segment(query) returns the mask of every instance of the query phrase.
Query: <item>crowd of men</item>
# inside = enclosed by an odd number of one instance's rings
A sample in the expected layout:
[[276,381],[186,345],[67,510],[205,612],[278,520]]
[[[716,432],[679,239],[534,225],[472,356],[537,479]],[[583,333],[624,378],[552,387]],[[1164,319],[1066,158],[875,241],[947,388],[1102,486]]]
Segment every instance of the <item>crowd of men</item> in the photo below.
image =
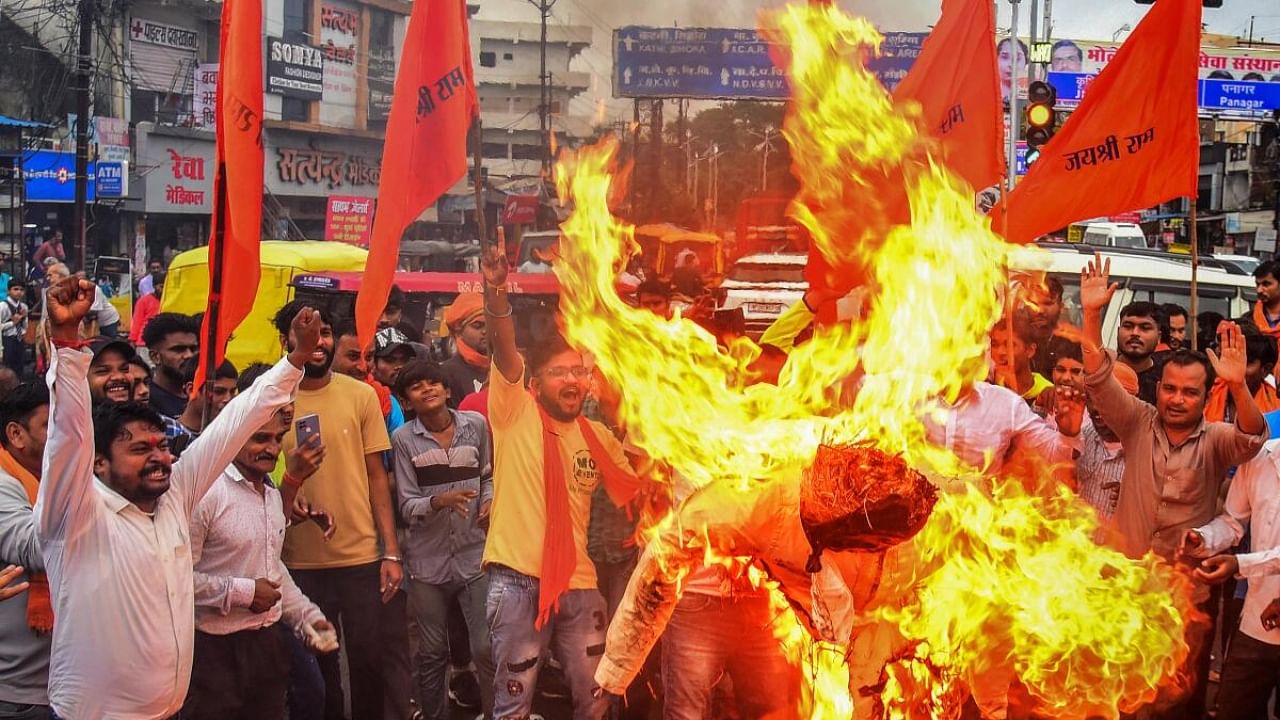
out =
[[[0,382],[0,523],[0,578],[0,718],[265,718],[370,720],[453,717],[459,706],[499,719],[538,717],[549,691],[566,694],[575,720],[630,718],[788,717],[800,687],[772,635],[770,602],[739,573],[690,552],[680,595],[647,596],[632,575],[656,561],[635,542],[640,503],[671,505],[683,520],[745,539],[736,548],[776,574],[792,603],[817,619],[836,585],[816,560],[852,549],[836,544],[814,549],[799,525],[794,487],[775,486],[755,496],[696,491],[676,472],[629,443],[616,396],[581,352],[555,337],[518,349],[504,254],[493,249],[483,258],[484,292],[460,295],[425,334],[400,317],[404,299],[394,292],[371,348],[361,348],[350,316],[294,300],[274,316],[284,358],[272,365],[220,366],[197,388],[200,318],[158,311],[165,277],[156,267],[127,337],[96,311],[101,290],[51,262],[36,357],[26,354],[28,309],[20,284],[0,304],[0,331],[8,374]],[[1066,483],[1099,512],[1106,541],[1133,557],[1154,553],[1192,574],[1202,615],[1189,632],[1191,692],[1160,698],[1152,717],[1204,718],[1214,625],[1228,642],[1215,709],[1218,718],[1264,718],[1280,667],[1280,450],[1270,445],[1265,413],[1280,409],[1273,376],[1280,332],[1280,264],[1258,268],[1258,306],[1238,322],[1202,313],[1194,351],[1186,309],[1137,301],[1119,309],[1114,354],[1104,349],[1103,319],[1115,291],[1104,263],[1086,266],[1073,298],[1054,277],[1024,281],[1008,314],[991,330],[990,382],[977,381],[925,418],[929,440],[990,476],[1030,472],[1032,483]],[[974,686],[970,714],[988,718],[1027,717],[1036,709],[1013,689],[1015,676],[995,672]],[[765,356],[784,359],[833,299],[812,291],[764,337]],[[651,278],[635,288],[636,307],[670,319],[672,287]],[[856,687],[875,683],[880,667],[851,667]],[[435,362],[431,336],[453,346],[450,360]],[[754,542],[767,527],[778,532],[776,543]],[[1069,304],[1080,310],[1078,327],[1063,316]]]

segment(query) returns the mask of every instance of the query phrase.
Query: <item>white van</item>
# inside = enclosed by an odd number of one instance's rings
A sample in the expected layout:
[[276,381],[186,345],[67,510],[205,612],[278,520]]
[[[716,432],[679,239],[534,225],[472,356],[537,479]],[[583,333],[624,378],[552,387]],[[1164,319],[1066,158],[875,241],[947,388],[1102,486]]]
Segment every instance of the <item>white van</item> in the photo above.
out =
[[[1111,279],[1120,285],[1103,317],[1103,337],[1108,347],[1114,344],[1121,308],[1133,302],[1174,303],[1190,310],[1190,291],[1191,269],[1188,256],[1185,260],[1102,249],[1099,254],[1111,261]],[[1012,269],[1026,271],[1046,271],[1059,279],[1064,287],[1064,319],[1079,327],[1083,319],[1078,297],[1080,274],[1097,249],[1075,245],[1052,245],[1018,251],[1011,260]],[[1256,296],[1256,287],[1252,276],[1227,272],[1223,268],[1201,266],[1198,271],[1198,312],[1217,312],[1228,318],[1237,318],[1249,313]]]
[[1107,247],[1148,248],[1145,234],[1139,225],[1132,223],[1108,223],[1092,223],[1085,225],[1082,242],[1089,245]]

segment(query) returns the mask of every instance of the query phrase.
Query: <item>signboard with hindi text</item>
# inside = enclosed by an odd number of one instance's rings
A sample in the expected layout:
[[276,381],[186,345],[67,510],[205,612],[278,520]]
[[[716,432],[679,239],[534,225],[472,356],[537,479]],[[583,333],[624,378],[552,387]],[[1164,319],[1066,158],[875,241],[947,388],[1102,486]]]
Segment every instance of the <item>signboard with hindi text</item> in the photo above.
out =
[[356,196],[330,196],[328,199],[325,228],[325,240],[341,242],[366,247],[369,243],[375,199],[370,197]]
[[219,67],[219,63],[203,63],[196,66],[193,88],[193,126],[198,127],[215,127],[216,119],[216,90]]
[[[1228,48],[1202,47],[1199,58],[1198,103],[1201,111],[1237,115],[1266,114],[1280,108],[1280,51],[1254,48]],[[1092,79],[1111,61],[1120,46],[1116,43],[1068,40],[1056,41],[1047,79],[1058,93],[1059,105],[1067,107],[1075,106],[1083,98]]]
[[[773,64],[769,44],[755,29],[716,28],[666,28],[630,26],[614,30],[614,97],[785,100],[790,96],[784,72]],[[890,91],[904,78],[918,55],[926,33],[892,33],[886,33],[880,56],[869,61],[868,67]]]
[[212,211],[215,144],[211,133],[173,129],[174,135],[157,133],[145,123],[139,123],[136,176],[142,186],[143,210],[149,213],[208,214]]
[[321,124],[347,128],[356,128],[357,84],[356,73],[360,26],[360,11],[356,6],[334,0],[325,0],[320,6],[321,19],[320,46],[324,55],[322,77],[323,88],[319,119]]

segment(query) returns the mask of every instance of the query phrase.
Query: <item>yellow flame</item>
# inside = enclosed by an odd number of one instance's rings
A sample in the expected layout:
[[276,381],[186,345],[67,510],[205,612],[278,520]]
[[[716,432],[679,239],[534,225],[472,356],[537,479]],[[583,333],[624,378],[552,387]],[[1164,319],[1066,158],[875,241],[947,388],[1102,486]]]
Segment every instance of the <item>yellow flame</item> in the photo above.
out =
[[[868,289],[866,308],[856,321],[825,328],[793,351],[776,384],[759,384],[749,368],[760,350],[744,339],[721,349],[712,335],[685,319],[666,320],[627,306],[614,291],[615,271],[637,250],[633,227],[611,215],[609,201],[620,194],[614,169],[616,141],[562,156],[556,174],[561,200],[573,204],[556,270],[562,285],[560,304],[568,340],[593,353],[598,370],[622,392],[621,414],[633,442],[699,486],[720,480],[747,488],[753,480],[800,475],[821,442],[870,442],[938,475],[960,476],[969,471],[949,451],[929,444],[922,421],[941,400],[954,401],[986,373],[987,332],[1001,313],[1009,248],[976,209],[971,189],[930,158],[930,142],[911,117],[896,114],[888,96],[860,61],[879,47],[880,37],[868,23],[831,7],[794,6],[766,15],[765,30],[788,48],[793,107],[784,128],[801,188],[791,212],[809,230],[823,259]],[[1169,569],[1149,557],[1137,563],[1092,542],[1096,522],[1087,506],[1060,490],[1039,498],[1000,478],[952,482],[925,529],[901,553],[919,558],[919,567],[880,593],[894,602],[878,604],[873,620],[897,625],[909,653],[886,661],[881,714],[897,718],[947,717],[957,686],[1006,666],[1054,717],[1114,716],[1116,708],[1134,708],[1153,698],[1156,686],[1169,682],[1187,650],[1181,638],[1189,609],[1185,588]],[[805,717],[850,717],[852,698],[842,650],[817,644],[781,600],[777,636],[792,662],[806,671]],[[707,564],[720,562],[708,549]]]

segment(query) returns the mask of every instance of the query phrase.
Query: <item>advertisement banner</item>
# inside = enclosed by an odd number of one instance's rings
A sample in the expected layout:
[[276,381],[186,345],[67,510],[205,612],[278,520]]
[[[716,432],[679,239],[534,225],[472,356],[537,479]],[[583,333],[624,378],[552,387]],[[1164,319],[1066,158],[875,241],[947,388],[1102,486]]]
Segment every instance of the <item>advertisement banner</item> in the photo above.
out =
[[323,93],[320,108],[319,123],[338,127],[354,128],[356,124],[357,84],[356,77],[357,49],[360,33],[360,12],[355,6],[330,0],[320,4],[321,16],[320,42],[323,55]]
[[130,39],[134,42],[142,42],[195,52],[198,48],[198,32],[189,29],[156,22],[140,18],[134,18],[130,24]]
[[95,262],[93,279],[109,302],[120,314],[120,331],[128,333],[130,326],[133,313],[133,288],[130,259],[122,257],[99,256]]
[[267,37],[266,75],[266,92],[308,101],[322,100],[324,87],[324,55],[321,49],[298,43],[287,42],[279,38]]
[[[1267,113],[1280,107],[1280,52],[1251,48],[1246,49],[1202,47],[1199,58],[1199,77],[1198,100],[1201,110],[1237,114]],[[1061,40],[1054,43],[1049,69],[1048,79],[1057,91],[1060,106],[1073,106],[1082,99],[1091,81],[1114,57],[1119,47],[1118,43],[1075,40]]]
[[[25,198],[28,202],[47,202],[70,203],[75,202],[75,153],[49,150],[33,150],[22,153],[20,171],[24,180]],[[87,198],[89,202],[95,201],[95,163],[89,163],[88,169]]]
[[138,136],[138,162],[136,174],[143,185],[141,191],[145,212],[152,213],[209,214],[213,207],[213,186],[215,143],[212,138],[180,137],[139,131]]
[[347,243],[364,247],[368,246],[375,202],[374,198],[359,196],[329,196],[327,206],[325,232],[325,240]]
[[500,222],[504,224],[532,224],[536,222],[537,210],[539,206],[539,197],[535,195],[508,195],[505,201]]
[[193,124],[197,127],[215,127],[216,97],[216,87],[219,70],[219,63],[204,63],[197,66],[195,70],[193,105]]

